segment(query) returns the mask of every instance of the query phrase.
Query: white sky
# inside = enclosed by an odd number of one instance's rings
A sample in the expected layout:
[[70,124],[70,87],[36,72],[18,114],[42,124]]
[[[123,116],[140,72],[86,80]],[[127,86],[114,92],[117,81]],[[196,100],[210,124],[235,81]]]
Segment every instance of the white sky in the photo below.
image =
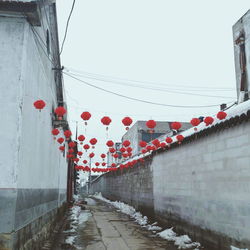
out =
[[[194,96],[148,90],[120,85],[83,78],[82,79],[109,90],[125,95],[154,102],[178,105],[202,105],[219,104],[225,102],[233,102],[236,98],[233,49],[232,26],[249,8],[249,0],[128,0],[76,0],[76,5],[71,19],[67,38],[62,56],[62,65],[69,68],[91,73],[135,80],[165,84],[165,88],[181,89],[194,93],[232,97],[232,99]],[[120,120],[127,115],[131,116],[134,121],[144,119],[189,121],[192,117],[215,113],[219,108],[198,108],[194,109],[172,108],[151,105],[121,98],[87,86],[65,76],[64,79],[67,96],[69,118],[71,129],[75,129],[74,121],[79,120],[79,131],[85,134],[79,114],[87,110],[93,114],[87,130],[88,138],[95,137],[100,141],[105,141],[105,128],[100,122],[101,116],[108,115],[112,120],[109,135],[112,140],[119,141],[125,130]],[[72,4],[72,0],[57,0],[59,31],[60,40],[63,37],[67,18]],[[189,85],[206,88],[228,88],[232,91],[207,91],[206,89],[201,92],[190,90]],[[100,144],[97,148],[98,155],[107,148]],[[178,84],[185,87],[180,88]],[[146,82],[144,86],[149,86]]]

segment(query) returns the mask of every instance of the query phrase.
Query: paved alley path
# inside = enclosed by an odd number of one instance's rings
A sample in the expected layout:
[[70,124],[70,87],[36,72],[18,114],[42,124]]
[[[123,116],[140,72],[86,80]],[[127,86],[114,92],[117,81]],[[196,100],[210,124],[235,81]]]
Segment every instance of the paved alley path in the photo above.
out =
[[[54,250],[65,249],[104,250],[146,250],[155,249],[159,250],[163,249],[174,250],[178,249],[172,243],[155,236],[153,233],[143,228],[139,225],[135,223],[133,219],[126,215],[117,211],[113,206],[104,202],[90,198],[85,198],[88,204],[85,205],[86,209],[81,211],[81,215],[85,215],[85,222],[81,222],[77,227],[76,232],[72,233],[68,224],[66,230],[64,225],[64,231],[59,233],[52,243],[47,243],[48,248],[42,248],[45,249],[52,249]],[[70,239],[74,239],[70,244]]]

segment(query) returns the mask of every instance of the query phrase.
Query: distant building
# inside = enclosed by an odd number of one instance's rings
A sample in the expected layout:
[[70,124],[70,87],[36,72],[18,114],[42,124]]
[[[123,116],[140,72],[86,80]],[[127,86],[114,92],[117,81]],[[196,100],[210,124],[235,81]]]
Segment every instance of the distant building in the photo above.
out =
[[240,103],[249,99],[250,97],[250,59],[249,61],[250,55],[250,9],[244,16],[239,19],[233,27],[234,50],[235,60],[236,82],[237,91],[238,103]]
[[[141,149],[138,143],[142,140],[148,142],[149,142],[163,135],[169,136],[173,136],[173,132],[170,127],[172,121],[156,121],[156,126],[153,133],[150,133],[150,130],[147,128],[146,123],[148,121],[137,121],[124,135],[122,138],[122,143],[124,140],[128,140],[131,142],[131,146],[133,149],[133,155],[135,155],[139,153]],[[182,128],[178,131],[181,132],[193,126],[191,124],[186,122],[182,122]]]

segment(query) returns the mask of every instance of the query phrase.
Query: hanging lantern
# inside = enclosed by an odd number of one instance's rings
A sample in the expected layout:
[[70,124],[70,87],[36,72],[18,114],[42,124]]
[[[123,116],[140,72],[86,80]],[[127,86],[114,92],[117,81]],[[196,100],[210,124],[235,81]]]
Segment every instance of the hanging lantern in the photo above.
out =
[[61,137],[57,139],[57,141],[60,145],[61,144],[64,142],[64,138]]
[[67,158],[70,159],[74,157],[75,156],[71,154],[67,154]]
[[109,147],[113,147],[114,146],[114,142],[112,140],[108,140],[110,141],[107,141],[106,145]]
[[68,150],[69,153],[74,153],[74,149],[71,148],[69,149]]
[[99,162],[96,162],[95,165],[96,166],[98,167],[100,164]]
[[107,130],[108,130],[108,126],[109,126],[112,120],[107,116],[104,116],[101,120],[101,121],[103,124],[103,125],[107,126],[106,129]]
[[217,113],[217,118],[220,120],[222,120],[226,118],[227,114],[226,112],[222,111],[221,111]]
[[146,147],[147,146],[147,142],[143,141],[140,141],[139,143],[140,147]]
[[74,158],[73,161],[77,163],[79,160],[78,158]]
[[194,130],[197,131],[196,125],[197,127],[200,123],[200,119],[198,118],[193,118],[190,122],[192,125],[193,126],[195,127]]
[[123,153],[122,155],[125,159],[126,157],[127,159],[128,155],[127,153]]
[[133,149],[130,147],[129,147],[125,150],[129,153],[131,153]]
[[106,154],[101,154],[101,158],[104,160],[106,158]]
[[124,140],[126,141],[123,141],[122,145],[125,147],[131,146],[130,145],[130,141],[128,140]]
[[179,122],[175,122],[171,123],[171,128],[175,130],[179,130],[182,126],[183,125]]
[[83,147],[86,151],[91,147],[87,144],[86,143]]
[[167,143],[169,144],[173,142],[172,138],[171,137],[167,137],[166,140]]
[[115,168],[116,166],[115,162],[114,164],[113,162],[111,165],[112,168]]
[[151,150],[154,151],[157,149],[156,146],[151,146]]
[[33,103],[34,107],[40,111],[46,106],[46,103],[42,100],[38,100]]
[[120,152],[124,153],[125,151],[126,153],[126,148],[122,147],[121,149],[120,147]]
[[69,142],[69,144],[68,144],[70,148],[73,148],[77,145],[73,142]]
[[56,136],[61,132],[57,129],[53,129],[51,132],[53,136],[54,134],[54,141],[56,138]]
[[115,159],[119,157],[120,156],[116,153],[117,154],[113,154],[113,156]]
[[92,158],[96,155],[92,152],[92,153],[89,154],[89,157]]
[[81,115],[81,118],[85,121],[85,125],[87,125],[87,121],[91,118],[91,114],[90,113],[86,111],[87,112],[83,112]]
[[207,126],[212,124],[214,120],[212,117],[209,116],[205,118],[204,121],[206,125]]
[[79,151],[78,150],[77,154],[80,158],[83,154],[83,152]]
[[110,148],[109,151],[110,153],[114,153],[116,151],[115,148]]
[[86,164],[89,162],[87,160],[83,160],[83,163]]
[[101,162],[103,163],[101,164],[103,167],[107,165],[106,164],[105,162]]
[[85,140],[85,136],[83,135],[79,135],[78,137],[78,141],[79,140],[81,145],[82,145],[84,140]]
[[141,151],[142,154],[145,154],[147,151],[147,149],[143,148]]
[[132,153],[130,152],[126,154],[128,155],[126,156],[131,157],[132,155]]
[[65,149],[65,147],[64,146],[60,146],[59,149],[59,150],[64,151]]
[[177,135],[176,138],[179,144],[184,140],[184,136],[182,135]]
[[63,117],[66,112],[66,109],[64,107],[60,106],[56,108],[55,111],[56,114],[58,118],[58,120],[62,120]]
[[95,138],[93,138],[89,141],[92,146],[92,148],[96,148],[93,146],[97,143],[97,139]]
[[126,130],[128,130],[130,125],[131,125],[133,121],[130,117],[126,117],[122,119],[122,122],[125,127],[126,125]]
[[152,143],[157,149],[160,145],[160,141],[158,139],[154,139],[152,142]]
[[164,142],[161,142],[160,145],[161,148],[164,148],[168,145]]
[[152,133],[155,131],[153,130],[156,126],[156,122],[153,120],[149,120],[146,122],[146,126],[151,130],[148,132]]
[[151,151],[151,145],[147,145],[146,148],[147,151]]
[[64,134],[66,138],[66,140],[70,138],[72,134],[70,130],[66,130],[65,129]]

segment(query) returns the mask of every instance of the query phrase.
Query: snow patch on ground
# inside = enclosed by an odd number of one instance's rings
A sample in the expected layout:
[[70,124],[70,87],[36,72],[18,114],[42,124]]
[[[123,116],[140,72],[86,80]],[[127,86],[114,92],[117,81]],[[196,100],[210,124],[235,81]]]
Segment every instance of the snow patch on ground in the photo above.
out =
[[[136,212],[136,211],[133,207],[126,204],[122,202],[118,201],[113,202],[103,197],[101,193],[96,193],[96,194],[92,196],[94,197],[105,202],[110,204],[119,209],[117,210],[130,216],[135,219],[136,222],[140,225],[154,232],[154,231],[158,231],[162,230],[162,228],[158,226],[156,226],[157,222],[156,222],[152,224],[148,224],[148,219],[147,217],[142,215],[140,212]],[[158,235],[163,238],[169,241],[173,241],[176,246],[178,246],[178,249],[183,249],[194,248],[197,250],[201,246],[200,243],[196,242],[192,242],[188,235],[184,235],[178,236],[177,235],[173,230],[173,228],[169,228],[157,234]],[[237,249],[233,249],[231,250],[235,250]]]
[[249,250],[246,248],[242,249],[232,246],[231,245],[231,250]]
[[67,244],[73,245],[75,240],[76,236],[68,236],[65,241]]

